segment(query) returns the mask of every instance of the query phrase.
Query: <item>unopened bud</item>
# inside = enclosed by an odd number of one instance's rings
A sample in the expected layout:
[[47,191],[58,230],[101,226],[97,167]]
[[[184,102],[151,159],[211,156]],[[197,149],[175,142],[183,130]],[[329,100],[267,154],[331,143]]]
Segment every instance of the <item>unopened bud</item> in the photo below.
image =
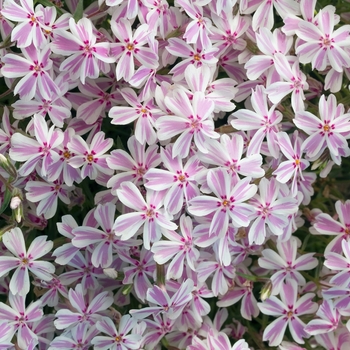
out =
[[263,302],[264,301],[271,296],[272,290],[272,284],[271,280],[268,280],[262,288],[260,292],[260,298]]
[[16,222],[19,223],[21,222],[24,217],[23,209],[23,205],[22,201],[23,199],[23,195],[21,190],[17,188],[14,188],[12,191],[12,197],[10,203],[10,207],[13,211],[13,216]]
[[14,196],[16,197],[12,197],[10,204],[10,208],[13,210],[17,209],[18,208],[22,201],[18,196]]
[[14,179],[18,178],[17,177],[17,172],[14,166],[10,161],[9,159],[4,156],[4,155],[0,153],[0,166]]
[[118,271],[117,271],[113,268],[104,268],[103,271],[104,274],[108,277],[112,279],[117,279],[118,277]]

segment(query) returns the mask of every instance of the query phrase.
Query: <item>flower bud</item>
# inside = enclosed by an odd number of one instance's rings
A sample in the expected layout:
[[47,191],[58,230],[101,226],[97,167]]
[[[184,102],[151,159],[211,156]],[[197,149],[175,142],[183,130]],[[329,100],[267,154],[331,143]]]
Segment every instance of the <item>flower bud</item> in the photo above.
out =
[[18,178],[17,177],[17,172],[14,166],[9,160],[9,159],[2,154],[0,152],[0,166],[14,179]]
[[263,302],[264,301],[271,296],[272,290],[272,284],[271,280],[268,280],[262,288],[260,292],[260,298]]

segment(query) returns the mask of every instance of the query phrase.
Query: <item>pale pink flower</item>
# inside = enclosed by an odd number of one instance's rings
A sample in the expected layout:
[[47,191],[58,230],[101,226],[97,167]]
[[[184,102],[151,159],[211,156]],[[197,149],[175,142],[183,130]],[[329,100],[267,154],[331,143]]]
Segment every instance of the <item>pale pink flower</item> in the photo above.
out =
[[73,329],[79,325],[85,323],[91,326],[97,323],[97,321],[107,319],[104,312],[113,304],[113,299],[110,292],[97,290],[83,290],[82,285],[78,284],[74,289],[69,289],[69,301],[72,306],[74,311],[68,310],[70,309],[60,308],[55,315],[57,319],[54,322],[56,328],[62,330]]
[[37,277],[46,281],[51,280],[55,271],[54,265],[46,261],[36,261],[46,254],[53,248],[53,241],[46,241],[47,236],[40,236],[35,238],[27,251],[25,244],[23,234],[20,228],[14,228],[3,235],[2,240],[7,249],[13,255],[6,255],[0,256],[0,276],[7,274],[10,270],[16,269],[11,279],[10,285],[9,287],[12,294],[24,296],[29,292],[30,288],[29,271],[33,273]]
[[112,118],[111,124],[116,125],[124,125],[132,123],[130,122],[135,122],[135,136],[138,142],[142,144],[148,143],[150,145],[154,144],[157,140],[157,136],[154,129],[156,120],[164,114],[153,102],[152,98],[145,101],[142,101],[131,88],[123,88],[120,92],[124,99],[132,107],[116,106],[112,107],[109,113],[109,117]]
[[170,297],[167,291],[162,289],[156,285],[152,288],[147,290],[147,301],[155,305],[155,306],[148,307],[141,309],[134,309],[130,310],[130,314],[136,319],[142,319],[147,317],[152,314],[156,316],[162,313],[163,314],[168,316],[172,320],[176,320],[180,315],[185,307],[192,299],[192,292],[194,285],[193,281],[190,279],[185,280],[187,281],[182,282],[179,289]]
[[165,49],[175,57],[179,57],[184,58],[172,68],[169,73],[174,75],[172,76],[173,81],[181,81],[185,76],[185,71],[187,67],[193,65],[196,67],[200,67],[203,65],[214,68],[218,60],[217,55],[218,48],[210,47],[205,49],[195,44],[192,46],[179,38],[171,38],[167,40],[169,44]]
[[274,296],[267,299],[262,303],[257,303],[262,313],[273,316],[278,316],[278,318],[266,327],[263,334],[263,341],[269,341],[269,346],[277,346],[282,342],[286,328],[289,327],[292,337],[297,343],[302,344],[304,343],[303,338],[307,338],[310,336],[304,331],[306,324],[298,317],[307,314],[314,314],[318,308],[317,304],[311,301],[315,295],[312,293],[305,294],[298,299],[298,283],[294,280],[288,280],[286,284],[283,284],[280,295],[281,295],[281,300]]
[[270,180],[262,178],[259,184],[259,191],[260,195],[257,195],[252,198],[249,203],[255,208],[257,217],[252,224],[249,231],[249,243],[263,244],[266,237],[266,224],[269,229],[274,235],[280,236],[284,233],[284,228],[288,226],[289,220],[288,216],[296,213],[298,209],[297,200],[288,196],[283,197],[280,193],[281,186],[274,177]]
[[330,151],[330,155],[332,159],[336,164],[340,165],[342,156],[348,156],[350,152],[347,140],[350,136],[350,113],[344,113],[345,111],[343,104],[337,105],[337,101],[335,96],[331,94],[326,100],[325,95],[322,95],[319,101],[319,109],[320,119],[309,112],[305,111],[298,111],[294,120],[295,125],[310,136],[303,142],[302,147],[306,152],[307,156],[314,160],[318,159],[319,157],[326,148]]
[[305,64],[311,62],[312,66],[312,69],[323,70],[329,65],[338,72],[342,72],[344,67],[350,67],[350,58],[346,50],[350,45],[350,25],[344,25],[334,31],[334,11],[331,11],[330,8],[320,9],[317,19],[318,26],[307,21],[299,21],[298,26],[299,28],[295,34],[305,42],[297,47],[296,52],[301,63]]
[[62,30],[57,30],[51,44],[51,48],[54,53],[69,57],[60,64],[60,70],[69,72],[72,80],[79,78],[84,85],[86,77],[94,79],[98,78],[101,69],[106,74],[110,68],[109,63],[115,62],[115,59],[109,56],[110,43],[106,42],[97,42],[97,38],[93,31],[92,21],[87,18],[82,18],[76,24],[73,18],[70,18],[69,23],[69,27],[72,33]]
[[335,252],[341,255],[342,249],[342,241],[344,240],[348,241],[350,237],[350,200],[343,202],[339,200],[335,204],[336,212],[339,218],[339,222],[326,213],[320,213],[314,218],[313,231],[312,233],[316,233],[336,236],[327,246],[324,253]]
[[108,335],[95,336],[91,342],[93,344],[93,348],[97,350],[113,349],[118,350],[138,349],[140,346],[142,338],[140,334],[134,334],[136,333],[127,334],[135,328],[137,323],[136,319],[131,318],[130,315],[123,315],[120,320],[118,330],[116,328],[115,324],[112,320],[108,318],[101,320],[97,322],[96,327],[99,331]]
[[23,57],[10,53],[6,55],[1,59],[4,64],[1,69],[1,73],[8,78],[14,78],[23,77],[16,85],[14,89],[14,94],[18,93],[21,99],[27,101],[31,100],[38,91],[45,100],[50,100],[52,93],[59,94],[59,91],[49,72],[52,66],[52,62],[49,58],[51,51],[49,46],[48,46],[42,50],[35,49],[34,44],[22,49]]
[[291,98],[291,103],[294,113],[300,110],[304,110],[304,102],[305,98],[303,90],[308,90],[309,87],[307,83],[305,74],[300,71],[299,65],[299,61],[295,60],[291,67],[285,55],[278,53],[274,54],[274,66],[279,75],[286,81],[275,82],[267,87],[266,92],[269,98],[272,103],[277,104],[286,96],[290,93],[292,93]]
[[[15,295],[10,292],[9,295],[9,305],[0,302],[0,318],[6,322],[0,322],[0,334],[8,333],[8,339],[11,340],[16,333],[17,343],[20,349],[33,349],[29,343],[36,344],[38,339],[37,335],[33,332],[32,328],[33,322],[38,321],[43,317],[42,305],[40,300],[31,303],[26,307],[25,301],[26,297],[21,295]],[[6,339],[2,338],[1,343]]]
[[108,155],[104,154],[113,146],[113,139],[109,138],[105,139],[105,133],[101,131],[96,133],[92,139],[90,145],[79,135],[74,135],[71,140],[67,145],[68,149],[75,154],[69,158],[69,164],[74,168],[78,168],[82,166],[81,172],[81,176],[83,179],[87,177],[93,180],[96,179],[99,173],[110,175],[114,172],[110,168],[109,170],[106,160]]
[[172,96],[165,97],[165,105],[176,115],[170,115],[159,118],[156,123],[158,130],[158,140],[168,140],[177,135],[181,134],[177,139],[174,144],[172,153],[173,157],[179,156],[182,158],[188,157],[192,139],[199,150],[204,153],[208,152],[206,148],[206,140],[213,138],[218,138],[219,134],[214,131],[214,123],[211,117],[214,109],[214,103],[206,99],[202,92],[195,92],[191,101],[183,90],[178,89],[173,92]]
[[278,144],[276,141],[276,136],[279,130],[279,124],[282,120],[282,115],[279,111],[275,111],[276,105],[273,105],[269,110],[268,108],[266,91],[263,86],[258,85],[252,93],[251,101],[254,111],[245,109],[241,109],[231,115],[236,118],[231,120],[231,124],[235,129],[247,131],[250,130],[256,130],[256,131],[249,144],[247,151],[247,156],[260,153],[262,143],[266,135],[268,151],[274,158],[278,158],[279,152]]
[[148,35],[151,35],[148,24],[141,24],[133,34],[130,22],[126,19],[121,19],[117,22],[112,20],[111,27],[114,34],[119,41],[119,42],[111,44],[111,54],[117,62],[116,73],[117,80],[123,79],[128,82],[135,73],[134,58],[144,66],[150,68],[156,68],[158,65],[158,56],[151,48],[143,46],[147,43]]
[[177,4],[184,8],[184,9],[187,14],[192,20],[187,24],[185,32],[183,37],[186,39],[187,43],[191,43],[199,45],[203,48],[206,49],[210,48],[212,45],[209,35],[211,33],[210,28],[213,26],[209,18],[203,16],[203,7],[199,6],[192,2],[188,0],[178,0]]
[[163,192],[148,190],[146,196],[146,202],[145,200],[136,186],[131,182],[123,182],[117,191],[117,195],[120,201],[126,206],[136,211],[118,216],[114,224],[113,228],[117,236],[121,236],[121,240],[127,240],[134,236],[139,229],[143,226],[143,234],[144,246],[148,251],[150,248],[150,244],[159,240],[164,229],[173,230],[177,228],[176,224],[170,221],[169,216],[160,209],[163,203]]
[[188,210],[192,215],[201,216],[205,216],[214,212],[214,215],[210,226],[209,235],[213,234],[218,237],[222,237],[226,233],[230,220],[235,227],[248,226],[250,222],[250,217],[254,212],[252,206],[243,202],[253,197],[257,190],[257,186],[250,183],[250,178],[238,180],[229,175],[225,169],[218,168],[214,170],[210,170],[207,175],[208,186],[214,194],[214,196],[199,196],[194,198],[190,201]]
[[37,216],[44,215],[45,219],[51,218],[56,214],[58,202],[58,198],[66,205],[70,204],[69,192],[73,190],[75,186],[68,186],[63,183],[61,178],[52,182],[38,181],[28,181],[26,185],[25,190],[27,191],[26,196],[27,200],[34,203],[39,202],[36,209]]
[[116,191],[124,181],[132,181],[135,185],[143,184],[144,176],[149,169],[155,169],[160,164],[161,160],[158,150],[158,145],[152,145],[146,148],[146,144],[143,145],[137,141],[136,137],[134,135],[129,138],[127,143],[130,154],[123,150],[119,149],[112,151],[109,157],[105,158],[110,169],[117,170],[118,173],[110,178],[107,184],[107,187],[111,187],[112,194],[116,195]]
[[[19,22],[15,28],[11,31],[11,41],[17,41],[17,47],[23,48],[29,46],[32,42],[37,49],[41,49],[46,43],[46,39],[41,28],[46,28],[43,21],[43,12],[37,9],[34,12],[33,0],[21,0],[19,5],[15,0],[7,0],[4,5],[1,11],[1,14],[11,21]],[[4,41],[5,37],[2,38]]]
[[340,318],[340,313],[334,305],[333,300],[324,300],[320,306],[316,314],[321,319],[314,319],[309,322],[305,328],[305,331],[310,334],[313,335],[331,332],[337,329]]
[[154,254],[153,259],[159,264],[164,264],[171,259],[171,262],[167,269],[166,279],[177,279],[182,277],[184,263],[194,271],[196,271],[196,263],[199,257],[199,251],[196,249],[192,239],[192,234],[193,226],[191,218],[184,215],[182,215],[180,219],[180,227],[181,235],[173,231],[162,232],[163,234],[168,240],[159,241],[154,243],[151,250]]
[[297,257],[297,241],[295,237],[291,237],[287,242],[277,242],[277,253],[271,249],[264,249],[262,252],[262,257],[258,259],[259,266],[270,271],[275,271],[271,277],[272,287],[272,295],[279,294],[283,285],[283,282],[287,279],[292,279],[296,281],[300,287],[306,285],[306,280],[299,271],[312,270],[318,265],[318,260],[313,257],[314,253],[308,253]]
[[183,164],[182,159],[178,156],[173,158],[172,155],[173,145],[168,145],[165,149],[161,148],[161,156],[165,169],[150,168],[144,176],[146,180],[145,187],[157,191],[167,190],[164,199],[164,208],[171,214],[175,215],[182,209],[184,202],[186,203],[193,198],[200,195],[195,177],[202,169],[199,160],[194,156],[189,158],[185,164]]
[[302,142],[301,138],[298,135],[298,131],[295,131],[292,137],[294,142],[294,146],[292,146],[291,140],[285,132],[281,132],[277,134],[277,138],[281,151],[287,159],[287,160],[280,163],[278,167],[273,173],[276,177],[277,181],[281,183],[287,183],[292,177],[291,192],[293,197],[297,197],[298,187],[298,177],[304,180],[302,171],[309,166],[309,162],[302,158],[302,150],[301,146]]
[[22,162],[25,162],[19,170],[19,174],[23,176],[29,175],[35,168],[38,165],[39,172],[42,176],[46,176],[49,170],[49,166],[59,159],[59,155],[53,149],[62,143],[64,137],[62,132],[59,130],[55,130],[54,125],[49,129],[42,115],[36,114],[33,118],[35,140],[20,133],[15,133],[11,139],[11,148],[9,152],[11,159]]

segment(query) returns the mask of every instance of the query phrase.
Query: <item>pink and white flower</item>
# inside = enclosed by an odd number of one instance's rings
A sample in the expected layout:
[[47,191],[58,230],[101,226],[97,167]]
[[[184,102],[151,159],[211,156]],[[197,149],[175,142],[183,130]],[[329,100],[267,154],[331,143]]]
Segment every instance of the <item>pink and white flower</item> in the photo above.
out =
[[0,276],[7,274],[10,270],[16,269],[11,279],[10,285],[9,287],[12,294],[17,295],[24,296],[30,292],[30,286],[29,271],[39,278],[48,281],[52,279],[52,275],[55,271],[54,265],[46,261],[36,261],[48,253],[53,248],[53,241],[46,241],[47,236],[40,236],[35,238],[27,250],[26,248],[23,234],[20,228],[14,228],[3,235],[2,240],[7,249],[12,254],[0,256]]

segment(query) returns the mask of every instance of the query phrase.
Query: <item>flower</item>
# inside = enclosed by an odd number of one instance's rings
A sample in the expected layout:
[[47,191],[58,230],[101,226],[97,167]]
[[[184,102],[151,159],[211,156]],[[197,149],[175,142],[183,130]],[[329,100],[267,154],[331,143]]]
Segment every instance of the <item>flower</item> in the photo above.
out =
[[53,248],[53,241],[46,241],[47,236],[39,236],[34,239],[27,250],[26,248],[23,234],[20,228],[14,228],[5,233],[2,238],[3,243],[12,255],[8,255],[0,256],[0,277],[6,274],[11,270],[16,269],[11,279],[9,288],[13,295],[17,295],[24,296],[29,293],[30,289],[29,270],[37,277],[46,281],[51,280],[55,271],[55,267],[52,263],[45,261],[36,261],[48,253]]
[[116,73],[117,80],[123,79],[127,82],[131,79],[135,72],[134,63],[134,59],[137,59],[143,66],[150,68],[156,68],[158,65],[158,55],[150,48],[144,47],[150,34],[149,28],[148,24],[141,24],[133,34],[130,22],[126,19],[122,18],[117,22],[112,20],[111,28],[114,35],[115,35],[119,42],[111,44],[111,54],[117,62]]
[[344,113],[344,106],[341,104],[337,105],[336,97],[332,94],[326,99],[325,95],[322,95],[319,101],[319,112],[321,119],[306,111],[298,111],[294,120],[294,124],[305,132],[310,136],[303,142],[302,147],[306,152],[307,156],[314,160],[318,159],[324,150],[328,148],[331,158],[336,164],[340,165],[342,156],[350,155],[350,149],[346,140],[350,137],[350,113]]
[[110,44],[107,42],[96,42],[97,38],[93,32],[93,26],[91,20],[87,18],[82,18],[76,24],[74,19],[70,18],[69,23],[70,33],[61,29],[56,31],[55,35],[51,44],[51,48],[54,53],[69,57],[60,64],[60,70],[69,72],[72,80],[79,78],[84,85],[86,77],[94,79],[98,77],[101,69],[104,73],[108,73],[110,68],[109,64],[116,60],[109,55]]
[[94,349],[99,350],[109,349],[112,350],[119,350],[138,349],[141,344],[141,335],[133,333],[134,334],[128,334],[136,325],[137,321],[129,316],[131,315],[124,315],[121,319],[117,330],[115,325],[112,320],[108,318],[101,320],[97,322],[96,327],[100,332],[107,334],[107,336],[95,336],[91,342],[94,346]]
[[262,303],[258,303],[258,306],[262,313],[266,314],[266,315],[279,316],[276,320],[269,324],[265,329],[263,335],[263,341],[269,341],[269,346],[277,346],[282,342],[285,331],[288,325],[293,340],[302,345],[304,342],[303,338],[308,338],[309,336],[305,331],[305,323],[298,317],[307,314],[311,314],[315,313],[318,307],[317,304],[311,301],[314,296],[314,293],[308,293],[297,299],[298,293],[298,283],[294,280],[287,280],[287,282],[282,285],[281,294],[281,300],[274,296],[267,299]]
[[43,98],[47,100],[50,100],[52,94],[59,94],[59,89],[53,80],[49,72],[52,66],[52,62],[49,58],[51,51],[49,46],[47,46],[42,50],[38,50],[32,45],[25,48],[22,48],[23,57],[11,53],[7,54],[1,59],[4,65],[1,69],[1,73],[8,78],[14,78],[23,77],[16,85],[14,89],[14,94],[18,93],[21,99],[27,101],[31,100],[35,95],[37,90]]
[[208,185],[215,196],[198,196],[189,201],[188,211],[193,215],[200,216],[205,216],[214,212],[214,215],[210,227],[209,235],[213,234],[221,238],[227,231],[230,219],[235,227],[240,227],[242,226],[247,227],[250,222],[250,217],[253,213],[253,209],[251,205],[243,203],[255,194],[257,189],[256,185],[250,183],[250,177],[237,181],[233,179],[226,170],[219,168],[208,172],[207,179]]

